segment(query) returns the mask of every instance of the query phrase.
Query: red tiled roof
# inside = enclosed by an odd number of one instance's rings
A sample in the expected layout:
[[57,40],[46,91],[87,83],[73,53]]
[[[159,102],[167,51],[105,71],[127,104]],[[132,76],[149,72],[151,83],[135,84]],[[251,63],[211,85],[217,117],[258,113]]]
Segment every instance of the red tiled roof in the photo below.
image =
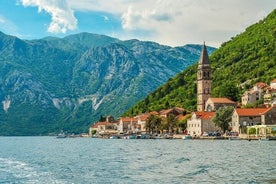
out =
[[254,86],[258,86],[257,87],[262,89],[263,88],[270,86],[265,83],[261,82],[257,82]]
[[182,120],[189,116],[190,116],[190,114],[182,115],[184,114],[180,114],[175,117],[179,120]]
[[272,107],[270,108],[248,108],[240,109],[236,109],[237,114],[240,116],[260,116],[264,114],[272,108],[274,108]]
[[182,112],[185,110],[183,108],[175,107],[174,108],[168,109],[167,109],[160,111],[160,115],[165,115],[169,113],[174,110],[175,110],[181,113]]
[[206,112],[206,113],[202,115],[201,119],[211,119],[215,114],[215,112]]
[[215,112],[207,112],[203,111],[205,112],[201,111],[203,112],[194,112],[196,115],[198,119],[206,119],[204,120],[211,119],[215,114]]
[[112,123],[108,122],[98,122],[96,123],[91,126],[92,128],[96,128],[101,125],[106,125],[104,126],[110,125],[114,125]]
[[159,114],[161,115],[165,115],[169,113],[171,110],[172,109],[168,109],[164,110],[161,110]]
[[151,113],[150,111],[150,114],[154,115],[158,115],[160,114],[156,111],[152,111]]
[[227,103],[234,104],[236,103],[227,98],[210,98],[213,103]]
[[276,79],[275,79],[270,82],[272,83],[276,83]]
[[141,116],[140,119],[141,121],[145,121],[150,117],[148,116]]
[[121,121],[124,122],[137,122],[137,118],[133,117],[121,117]]

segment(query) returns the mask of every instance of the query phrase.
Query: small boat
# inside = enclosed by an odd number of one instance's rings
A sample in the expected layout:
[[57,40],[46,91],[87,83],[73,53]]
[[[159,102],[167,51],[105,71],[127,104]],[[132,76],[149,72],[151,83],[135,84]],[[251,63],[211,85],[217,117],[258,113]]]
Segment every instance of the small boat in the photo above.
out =
[[121,138],[117,135],[113,135],[108,138],[110,139],[119,139]]
[[138,137],[134,134],[132,134],[128,136],[128,139],[136,139]]
[[62,130],[57,136],[56,138],[66,138],[67,136]]
[[192,139],[192,136],[188,134],[188,135],[183,136],[182,138],[183,140],[187,140]]
[[258,139],[260,140],[258,141],[269,141],[271,139],[263,137]]
[[137,135],[137,139],[139,137],[141,139],[150,139],[151,135],[150,137],[150,134],[142,134],[138,136]]

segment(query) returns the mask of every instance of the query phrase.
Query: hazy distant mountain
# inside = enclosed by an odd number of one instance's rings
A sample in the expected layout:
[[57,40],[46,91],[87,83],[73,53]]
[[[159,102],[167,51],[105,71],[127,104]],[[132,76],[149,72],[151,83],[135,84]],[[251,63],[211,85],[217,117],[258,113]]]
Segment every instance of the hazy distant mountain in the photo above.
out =
[[[0,32],[0,99],[2,103],[0,110],[0,135],[42,135],[63,130],[76,133],[86,131],[91,123],[99,119],[101,115],[110,115],[118,116],[170,78],[198,60],[201,49],[201,45],[188,45],[181,47],[170,47],[151,42],[144,42],[136,40],[123,41],[102,35],[83,33],[62,38],[48,37],[36,40],[23,40]],[[212,52],[215,48],[209,48]]]

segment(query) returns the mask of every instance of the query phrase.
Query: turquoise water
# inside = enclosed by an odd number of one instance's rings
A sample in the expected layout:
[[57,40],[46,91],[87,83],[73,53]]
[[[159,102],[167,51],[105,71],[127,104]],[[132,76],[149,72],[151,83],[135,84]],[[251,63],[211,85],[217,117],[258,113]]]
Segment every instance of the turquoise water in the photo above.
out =
[[68,183],[128,183],[241,183],[276,183],[276,141],[239,141],[217,140],[213,141],[201,140],[151,140],[94,139],[90,138],[77,138],[57,139],[53,137],[0,137],[0,183],[14,183],[18,184],[29,183],[55,183],[59,184]]

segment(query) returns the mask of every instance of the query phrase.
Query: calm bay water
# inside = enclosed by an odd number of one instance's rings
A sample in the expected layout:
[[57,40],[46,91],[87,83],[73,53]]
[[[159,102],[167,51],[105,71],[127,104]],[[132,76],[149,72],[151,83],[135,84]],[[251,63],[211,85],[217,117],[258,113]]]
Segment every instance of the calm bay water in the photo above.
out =
[[0,183],[56,183],[60,184],[67,183],[142,183],[276,183],[276,141],[239,141],[217,140],[213,141],[207,140],[128,140],[77,138],[57,139],[54,137],[0,137]]

